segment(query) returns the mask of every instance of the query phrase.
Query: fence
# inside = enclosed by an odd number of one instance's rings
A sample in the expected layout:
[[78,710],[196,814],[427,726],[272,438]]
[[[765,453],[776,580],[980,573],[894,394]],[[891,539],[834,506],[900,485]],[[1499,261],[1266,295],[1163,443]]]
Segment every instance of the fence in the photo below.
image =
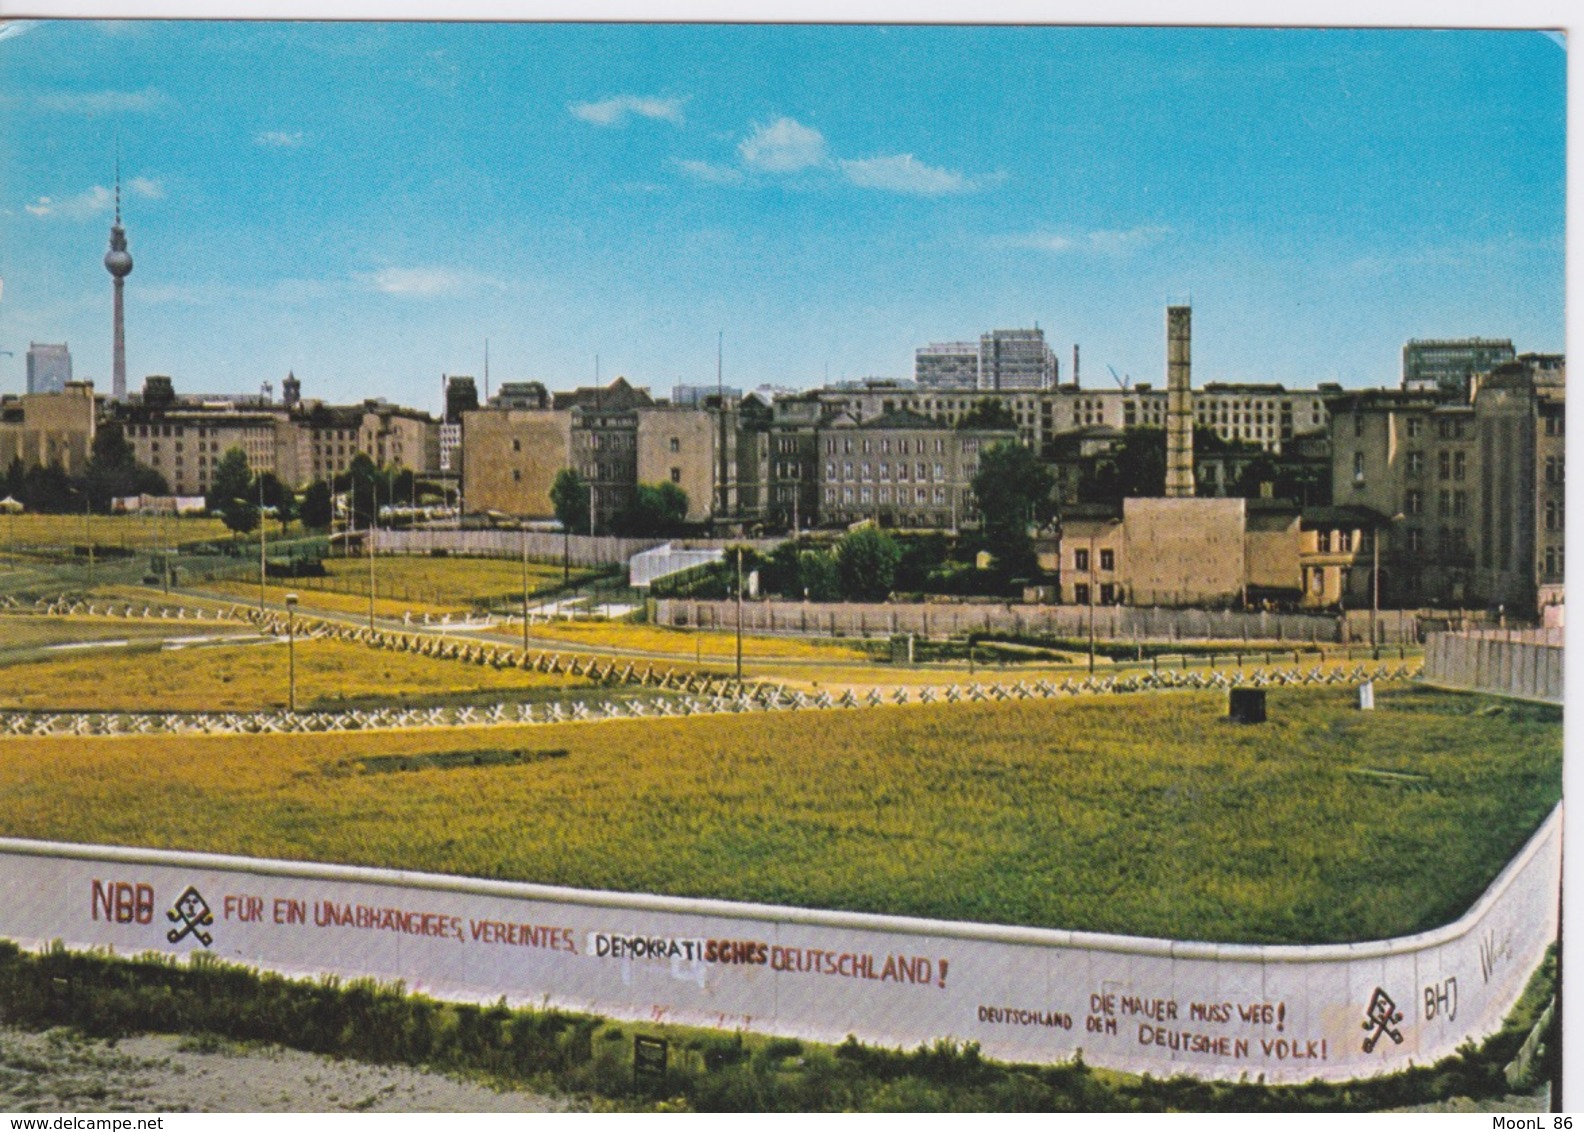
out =
[[992,1058],[1050,1063],[1082,1055],[1087,1064],[1131,1072],[1276,1082],[1373,1076],[1431,1062],[1497,1030],[1558,928],[1561,811],[1559,806],[1469,912],[1446,928],[1388,941],[1325,946],[1256,946],[1201,943],[562,888],[374,869],[139,849],[0,840],[0,871],[7,879],[0,934],[37,949],[58,940],[70,947],[184,954],[198,952],[292,975],[400,979],[414,991],[455,999],[553,1006],[622,1018],[764,1032],[832,1043],[850,1034],[872,1044],[912,1047],[941,1038],[977,1042]]
[[1427,640],[1424,659],[1424,681],[1442,686],[1562,704],[1564,693],[1564,651],[1560,629],[1531,629],[1432,634]]
[[438,551],[453,555],[507,558],[521,558],[526,543],[528,558],[538,561],[567,561],[574,566],[600,566],[626,563],[634,555],[659,545],[663,539],[628,539],[600,536],[564,535],[552,533],[491,530],[377,530],[373,533],[376,553],[396,555],[430,554]]
[[[856,636],[914,634],[924,638],[948,638],[975,632],[1085,639],[1091,630],[1089,607],[1003,603],[807,603],[764,600],[743,606],[743,629],[754,632]],[[1368,612],[1360,619],[1308,614],[1115,606],[1093,609],[1094,636],[1105,641],[1248,640],[1305,643],[1356,643],[1369,641]],[[655,622],[666,626],[736,629],[736,602],[662,599],[655,602]],[[1418,618],[1413,612],[1393,612],[1379,616],[1378,631],[1381,644],[1418,643]]]

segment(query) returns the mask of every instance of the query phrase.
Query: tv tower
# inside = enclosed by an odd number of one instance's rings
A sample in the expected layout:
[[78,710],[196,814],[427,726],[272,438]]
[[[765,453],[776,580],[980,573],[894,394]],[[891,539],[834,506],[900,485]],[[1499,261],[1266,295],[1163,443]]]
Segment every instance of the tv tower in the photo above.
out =
[[114,294],[113,327],[113,373],[112,396],[115,401],[124,401],[127,394],[126,383],[123,294],[125,277],[133,270],[133,260],[127,249],[126,233],[121,223],[120,206],[119,158],[117,153],[115,192],[115,218],[110,234],[110,248],[104,259],[104,265],[113,278]]

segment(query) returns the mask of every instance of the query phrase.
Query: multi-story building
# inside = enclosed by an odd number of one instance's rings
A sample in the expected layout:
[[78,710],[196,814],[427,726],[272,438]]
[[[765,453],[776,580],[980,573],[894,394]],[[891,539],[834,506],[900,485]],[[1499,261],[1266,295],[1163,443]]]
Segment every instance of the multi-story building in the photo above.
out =
[[34,342],[30,344],[26,359],[26,393],[33,394],[65,392],[66,384],[73,381],[71,354],[67,344],[50,344]]
[[464,495],[469,511],[495,511],[530,518],[547,518],[554,514],[548,493],[558,471],[572,467],[590,487],[594,532],[604,534],[631,505],[639,484],[673,483],[688,496],[688,522],[740,528],[762,521],[769,476],[769,409],[758,397],[722,405],[714,393],[701,404],[678,405],[655,401],[647,391],[618,378],[608,386],[552,394],[550,408],[531,410],[491,408],[463,414]]
[[24,468],[57,465],[68,475],[80,475],[91,455],[98,422],[93,383],[70,381],[58,392],[25,394],[0,399],[0,468],[9,468],[18,460]]
[[[1518,615],[1533,612],[1541,587],[1561,585],[1565,366],[1560,357],[1527,355],[1471,382],[1471,400],[1449,400],[1438,390],[1381,390],[1337,395],[1331,399],[1334,502],[1340,506],[1361,506],[1391,518],[1391,537],[1381,550],[1381,600],[1394,604],[1428,603],[1499,608]],[[1546,550],[1554,551],[1548,573]]]
[[1083,506],[1063,518],[1060,535],[1058,601],[1081,605],[1199,606],[1246,607],[1268,600],[1287,602],[1297,597],[1300,580],[1300,509],[1282,501],[1186,498],[1126,498],[1119,507]]
[[550,493],[556,474],[572,465],[572,438],[573,416],[571,410],[494,408],[464,412],[460,426],[468,459],[463,462],[462,493],[468,510],[493,511],[535,519],[549,519],[555,515]]
[[[954,425],[980,402],[988,399],[1011,413],[1019,441],[1045,458],[1053,458],[1057,439],[1100,426],[1121,429],[1138,427],[1165,428],[1167,392],[1142,383],[1127,389],[1083,389],[1068,385],[1052,389],[1007,392],[936,388],[894,380],[876,380],[855,388],[819,390],[817,395],[827,412],[846,412],[861,421],[887,413],[906,410]],[[1195,430],[1215,433],[1224,440],[1256,443],[1267,452],[1281,454],[1304,437],[1324,435],[1327,427],[1326,398],[1340,387],[1322,386],[1314,390],[1288,390],[1280,384],[1210,383],[1192,391]]]
[[933,343],[917,349],[915,355],[914,379],[921,388],[964,389],[977,388],[979,380],[980,343],[971,341]]
[[1516,359],[1511,340],[1471,338],[1446,340],[1411,340],[1403,347],[1402,370],[1402,389],[1413,392],[1435,392],[1446,398],[1466,402],[1471,395],[1470,381],[1475,375],[1489,373],[1498,366]]
[[426,414],[373,399],[356,406],[334,406],[300,398],[300,384],[292,377],[285,384],[287,399],[279,404],[260,397],[178,397],[169,376],[148,376],[141,396],[115,407],[115,413],[137,461],[161,473],[177,495],[206,494],[219,464],[230,448],[242,449],[254,474],[267,472],[294,488],[344,473],[360,453],[381,467],[406,467],[421,475],[432,475],[438,467],[438,424]]
[[1047,389],[1057,385],[1059,377],[1059,366],[1053,351],[1048,347],[1042,329],[1010,329],[989,331],[981,336],[978,372],[978,387],[985,390],[1006,391],[1028,389]]
[[826,420],[817,431],[820,522],[825,525],[848,525],[865,519],[890,527],[952,529],[977,524],[978,514],[971,482],[978,472],[980,454],[995,443],[1016,441],[1011,430],[957,429],[912,412],[897,411],[862,422],[845,413]]
[[769,455],[769,491],[767,501],[766,521],[775,528],[796,531],[818,526],[820,493],[818,466],[820,455],[819,430],[825,414],[817,393],[806,393],[776,399],[771,406],[771,420],[768,433]]

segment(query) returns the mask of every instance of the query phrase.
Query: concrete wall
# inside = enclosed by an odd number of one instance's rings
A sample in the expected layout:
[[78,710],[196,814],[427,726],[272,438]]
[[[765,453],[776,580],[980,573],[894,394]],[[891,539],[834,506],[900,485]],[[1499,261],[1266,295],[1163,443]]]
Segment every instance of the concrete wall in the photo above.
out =
[[627,562],[633,555],[659,545],[663,539],[625,539],[601,536],[595,537],[574,535],[569,537],[554,533],[495,530],[380,530],[375,531],[375,548],[379,554],[427,554],[439,549],[451,554],[487,557],[520,558],[526,538],[529,557],[536,561],[561,561],[564,553],[573,566],[612,565]]
[[1562,704],[1564,693],[1564,657],[1560,630],[1527,632],[1439,633],[1430,635],[1426,643],[1424,681],[1436,685]]
[[[1090,612],[1087,606],[1008,603],[810,603],[787,601],[757,601],[744,605],[743,624],[747,631],[804,634],[872,636],[906,633],[940,639],[975,632],[999,632],[1087,638]],[[1102,640],[1149,641],[1198,640],[1240,640],[1327,644],[1368,642],[1368,610],[1347,618],[1293,613],[1246,613],[1235,611],[1097,605],[1093,612],[1096,636]],[[661,625],[736,628],[736,602],[663,599],[655,603],[655,621]],[[1378,621],[1382,644],[1417,643],[1417,618],[1413,613],[1383,612]]]
[[585,891],[391,871],[144,850],[0,840],[0,864],[10,893],[0,908],[0,934],[27,946],[107,947],[123,953],[207,951],[219,958],[296,975],[370,976],[442,997],[586,1010],[620,1018],[744,1029],[837,1043],[850,1033],[871,1044],[911,1047],[940,1038],[979,1042],[988,1056],[1027,1062],[1064,1062],[1081,1050],[1086,1063],[1134,1072],[1283,1081],[1358,1078],[1431,1062],[1496,1030],[1559,927],[1560,806],[1469,913],[1447,928],[1392,941],[1317,947],[1232,946]]
[[1129,499],[1124,500],[1123,528],[1126,550],[1128,600],[1131,604],[1183,606],[1241,601],[1246,576],[1245,501],[1241,499]]
[[636,481],[640,484],[674,483],[686,494],[688,501],[687,522],[696,523],[707,521],[714,512],[720,473],[720,427],[718,414],[696,409],[660,408],[637,411]]
[[58,462],[68,475],[80,475],[90,456],[96,429],[96,415],[92,382],[72,382],[63,392],[25,394],[20,397],[21,420],[0,424],[0,466],[8,468],[14,460],[20,459],[25,467],[40,466],[45,467]]
[[555,516],[549,493],[557,473],[571,466],[571,415],[570,411],[490,410],[463,414],[464,459],[463,464],[463,499],[469,511],[495,510],[506,514],[545,519]]

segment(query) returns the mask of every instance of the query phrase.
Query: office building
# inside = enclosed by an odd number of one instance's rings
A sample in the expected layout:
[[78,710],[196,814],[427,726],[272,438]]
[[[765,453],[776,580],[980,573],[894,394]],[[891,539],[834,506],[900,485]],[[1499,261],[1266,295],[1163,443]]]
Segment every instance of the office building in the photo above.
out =
[[50,344],[34,342],[30,344],[26,359],[26,392],[31,394],[64,392],[66,385],[73,380],[71,356],[67,344]]

